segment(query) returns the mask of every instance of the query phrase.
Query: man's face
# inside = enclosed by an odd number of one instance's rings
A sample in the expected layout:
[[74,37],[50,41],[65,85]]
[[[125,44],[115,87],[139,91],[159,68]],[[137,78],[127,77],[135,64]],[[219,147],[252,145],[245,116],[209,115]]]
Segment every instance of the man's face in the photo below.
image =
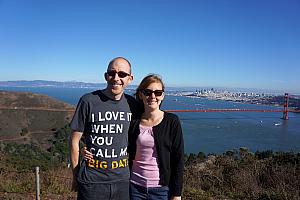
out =
[[119,99],[121,96],[125,88],[130,84],[133,79],[133,77],[130,72],[130,67],[127,61],[123,59],[119,59],[115,60],[113,64],[108,68],[106,73],[105,74],[105,78],[107,82],[107,89],[109,93],[110,91],[113,97],[114,95],[115,99]]

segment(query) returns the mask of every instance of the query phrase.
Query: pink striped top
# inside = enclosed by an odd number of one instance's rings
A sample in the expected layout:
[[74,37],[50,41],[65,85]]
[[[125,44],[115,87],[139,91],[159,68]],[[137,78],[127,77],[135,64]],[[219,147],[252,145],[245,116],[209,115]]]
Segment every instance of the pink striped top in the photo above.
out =
[[155,145],[154,140],[153,131],[153,127],[149,127],[141,125],[140,126],[140,133],[136,141],[137,147],[135,159],[133,162],[131,173],[131,177],[130,181],[138,185],[149,188],[150,187],[160,187],[159,182],[159,172],[157,154]]

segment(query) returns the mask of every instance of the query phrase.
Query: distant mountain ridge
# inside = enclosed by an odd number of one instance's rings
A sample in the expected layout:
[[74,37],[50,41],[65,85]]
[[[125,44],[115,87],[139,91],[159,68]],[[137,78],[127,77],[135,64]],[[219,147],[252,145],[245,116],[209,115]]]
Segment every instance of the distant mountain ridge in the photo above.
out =
[[25,80],[19,80],[17,81],[0,81],[0,87],[56,87],[75,88],[96,88],[103,87],[107,84],[103,83],[89,83],[73,81],[62,82],[58,81],[54,81],[38,80],[29,81]]

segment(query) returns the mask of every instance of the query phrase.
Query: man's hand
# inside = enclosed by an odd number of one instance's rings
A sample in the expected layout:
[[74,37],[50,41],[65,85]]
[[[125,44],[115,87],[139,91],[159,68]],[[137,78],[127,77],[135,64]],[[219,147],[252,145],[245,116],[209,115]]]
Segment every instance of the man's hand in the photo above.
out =
[[93,155],[90,151],[89,152],[85,146],[81,149],[81,154],[85,160],[89,160],[93,159]]
[[173,196],[169,199],[172,200],[181,200],[181,196]]

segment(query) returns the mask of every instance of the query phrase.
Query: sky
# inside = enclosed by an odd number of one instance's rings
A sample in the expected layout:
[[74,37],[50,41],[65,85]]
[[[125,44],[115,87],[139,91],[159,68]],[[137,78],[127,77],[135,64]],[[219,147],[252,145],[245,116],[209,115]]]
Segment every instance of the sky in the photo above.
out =
[[300,0],[120,0],[0,0],[0,81],[25,80],[40,80],[75,81],[97,83],[104,83],[104,73],[110,60],[118,56],[126,57],[131,63],[134,77],[133,84],[139,84],[143,77],[150,73],[155,73],[161,75],[167,87],[212,87],[273,89],[296,94],[300,94]]

